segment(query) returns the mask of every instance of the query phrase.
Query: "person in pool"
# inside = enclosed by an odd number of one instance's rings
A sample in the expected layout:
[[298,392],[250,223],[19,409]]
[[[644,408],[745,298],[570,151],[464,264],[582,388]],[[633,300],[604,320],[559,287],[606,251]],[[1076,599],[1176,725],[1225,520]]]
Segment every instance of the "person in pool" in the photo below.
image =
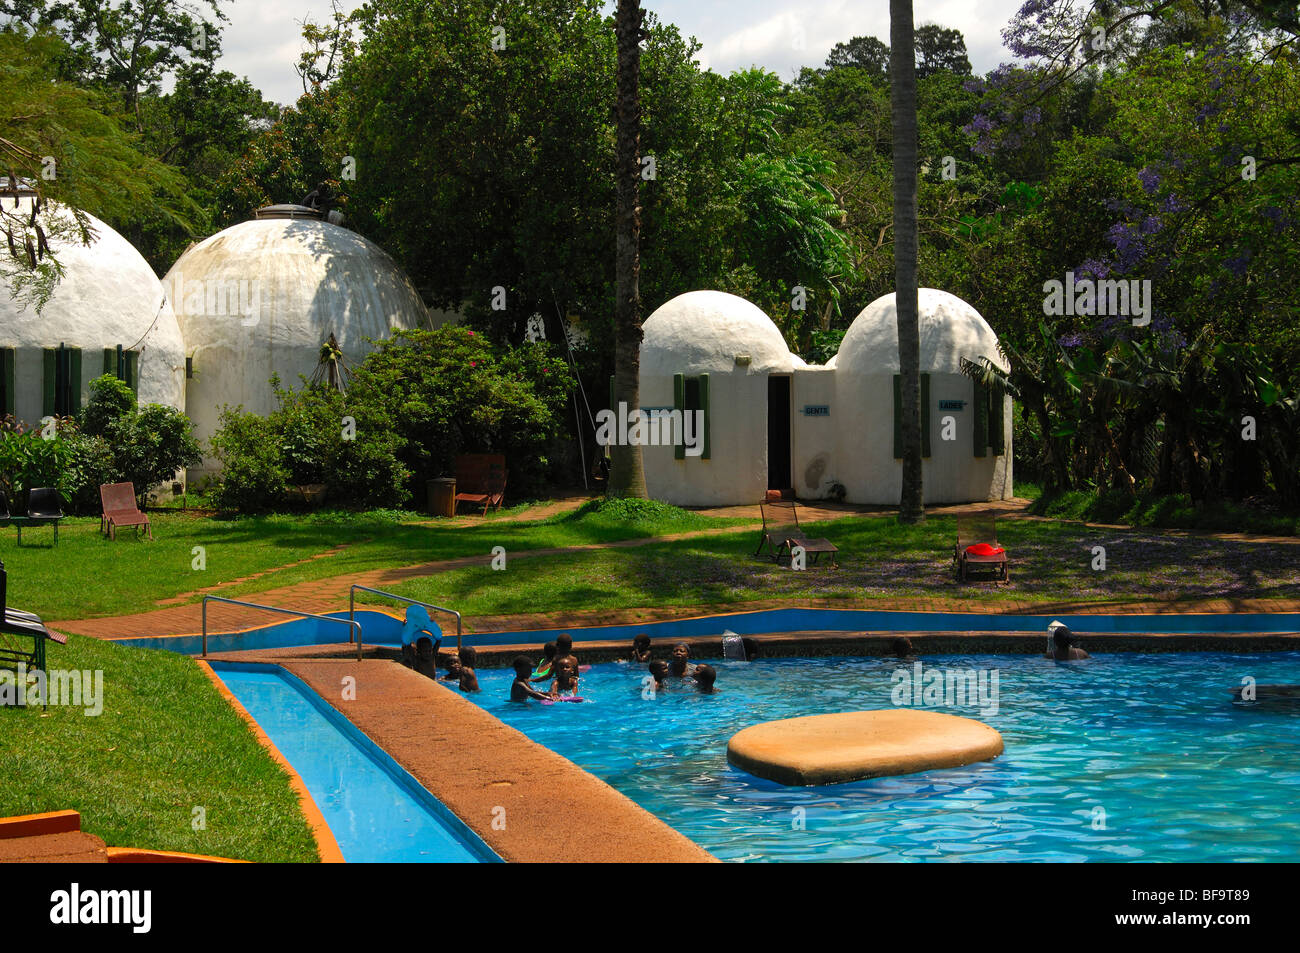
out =
[[538,662],[530,677],[530,681],[536,682],[549,680],[553,678],[554,663],[556,655],[556,642],[548,642],[544,644],[543,659]]
[[654,679],[653,687],[656,692],[664,691],[666,687],[665,680],[669,671],[669,667],[667,662],[663,660],[654,660],[649,663],[648,668],[649,676]]
[[432,677],[436,677],[436,667],[431,667],[426,663],[430,657],[435,658],[442,639],[441,629],[430,618],[427,611],[423,606],[412,604],[407,608],[401,633],[402,663]]
[[1090,658],[1089,653],[1075,646],[1077,640],[1073,633],[1065,625],[1059,625],[1054,629],[1052,638],[1053,650],[1043,654],[1045,658],[1061,661],[1068,660],[1081,660]]
[[647,663],[651,661],[651,640],[648,634],[642,633],[634,636],[631,660],[637,663]]
[[573,652],[573,643],[572,638],[569,634],[565,633],[556,638],[556,658],[557,660],[572,656],[575,660],[575,673],[577,670],[576,657]]
[[690,677],[690,646],[683,642],[679,642],[673,647],[669,664],[669,674],[677,678]]
[[480,690],[474,667],[476,663],[476,650],[471,646],[462,646],[459,655],[461,665],[460,670],[459,687],[462,692],[476,692]]
[[533,661],[526,656],[520,655],[515,658],[512,664],[516,677],[511,686],[510,701],[514,702],[525,703],[530,699],[547,700],[550,696],[532,687],[529,682],[530,674],[533,669]]
[[564,694],[576,695],[579,682],[577,659],[571,655],[557,658],[555,678],[550,687],[549,694],[553,697],[559,697]]
[[911,640],[906,637],[894,637],[891,642],[891,653],[898,658],[907,658],[913,656],[913,646]]
[[459,655],[453,653],[448,658],[446,662],[447,672],[442,676],[441,680],[448,681],[455,681],[459,682],[461,674],[461,661]]
[[714,686],[717,673],[711,665],[702,664],[695,667],[693,675],[698,691],[703,694],[714,694],[719,692]]

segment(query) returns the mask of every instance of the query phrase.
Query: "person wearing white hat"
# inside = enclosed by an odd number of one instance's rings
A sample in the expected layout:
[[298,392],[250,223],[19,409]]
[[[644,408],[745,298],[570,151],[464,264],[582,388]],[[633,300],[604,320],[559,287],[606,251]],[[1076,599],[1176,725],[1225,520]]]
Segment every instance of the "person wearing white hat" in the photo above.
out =
[[1048,626],[1049,638],[1048,651],[1044,654],[1045,658],[1061,661],[1089,659],[1091,655],[1082,649],[1074,646],[1076,638],[1069,628],[1059,621],[1053,621]]

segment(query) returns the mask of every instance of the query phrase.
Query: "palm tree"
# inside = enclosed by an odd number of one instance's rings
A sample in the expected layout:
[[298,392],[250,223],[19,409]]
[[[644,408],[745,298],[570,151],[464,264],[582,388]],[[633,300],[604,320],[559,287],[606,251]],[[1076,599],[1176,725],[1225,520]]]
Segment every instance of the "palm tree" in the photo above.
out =
[[917,198],[917,127],[913,14],[911,0],[890,0],[891,37],[890,70],[893,152],[893,214],[896,304],[902,399],[903,472],[899,519],[906,524],[924,521],[922,472],[917,261],[918,255]]
[[[614,324],[614,412],[623,404],[632,412],[639,408],[639,349],[642,337],[639,289],[639,248],[640,226],[639,185],[641,174],[639,150],[640,116],[639,80],[640,42],[643,36],[640,0],[618,0],[615,22],[617,48],[616,159],[616,294]],[[615,445],[611,449],[611,470],[606,494],[611,497],[647,497],[641,449],[639,445]]]

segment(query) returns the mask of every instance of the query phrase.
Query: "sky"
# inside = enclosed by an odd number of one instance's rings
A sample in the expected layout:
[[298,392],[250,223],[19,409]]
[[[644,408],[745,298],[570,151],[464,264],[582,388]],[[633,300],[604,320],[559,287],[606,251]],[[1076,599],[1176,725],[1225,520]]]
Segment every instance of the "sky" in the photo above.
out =
[[[722,73],[755,65],[774,71],[785,81],[794,77],[801,66],[821,66],[833,45],[857,35],[873,35],[888,43],[888,0],[823,0],[804,4],[787,0],[643,0],[644,7],[704,44],[698,56],[702,65]],[[230,21],[223,31],[224,52],[219,67],[246,77],[270,100],[290,104],[302,93],[300,81],[292,68],[302,48],[300,24],[307,16],[324,23],[330,14],[330,0],[233,0],[224,7]],[[964,35],[974,71],[981,75],[1011,57],[1002,46],[1000,32],[1024,0],[914,0],[915,24],[933,23],[959,29]],[[360,4],[345,0],[344,9],[352,10]]]

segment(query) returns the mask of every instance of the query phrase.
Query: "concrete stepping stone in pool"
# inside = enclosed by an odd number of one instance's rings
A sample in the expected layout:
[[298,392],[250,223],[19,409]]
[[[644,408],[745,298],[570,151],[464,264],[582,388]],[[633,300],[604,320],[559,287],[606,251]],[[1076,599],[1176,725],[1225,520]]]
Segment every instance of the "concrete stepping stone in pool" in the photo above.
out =
[[906,709],[890,709],[797,717],[753,725],[734,734],[728,743],[727,760],[741,770],[785,785],[800,786],[831,784],[876,777],[916,773],[938,768],[956,767],[994,758],[1004,751],[1001,733],[980,721],[936,712]]

